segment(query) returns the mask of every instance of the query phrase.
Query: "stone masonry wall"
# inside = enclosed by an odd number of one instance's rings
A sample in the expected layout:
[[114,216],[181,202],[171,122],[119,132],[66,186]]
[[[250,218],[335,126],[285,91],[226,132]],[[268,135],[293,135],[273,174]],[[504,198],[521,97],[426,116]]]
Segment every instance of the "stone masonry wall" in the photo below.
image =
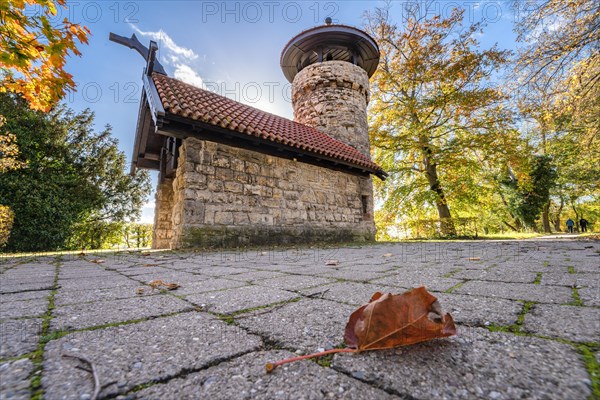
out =
[[294,120],[303,124],[311,126],[355,148],[364,154],[370,157],[367,118],[367,106],[369,99],[369,81],[365,70],[348,62],[340,61],[328,61],[309,65],[295,76],[292,88],[292,99],[294,110]]
[[370,177],[363,177],[210,142],[187,137],[180,149],[179,167],[173,185],[173,236],[170,242],[171,248],[225,246],[361,240],[373,240],[375,232],[373,219],[372,184]]
[[152,244],[153,248],[170,248],[173,232],[172,219],[174,202],[173,193],[173,179],[165,179],[163,182],[158,184],[156,192],[155,203],[155,211],[154,222],[153,239]]

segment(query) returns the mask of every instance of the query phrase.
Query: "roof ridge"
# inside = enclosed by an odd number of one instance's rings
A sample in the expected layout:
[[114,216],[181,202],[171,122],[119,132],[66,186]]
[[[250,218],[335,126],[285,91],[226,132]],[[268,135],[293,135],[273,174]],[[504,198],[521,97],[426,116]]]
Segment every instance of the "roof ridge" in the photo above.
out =
[[378,174],[385,172],[367,156],[351,146],[332,137],[326,133],[315,128],[234,100],[219,94],[162,74],[153,73],[152,78],[164,108],[169,113],[252,136],[261,138],[310,152],[314,154],[320,154],[371,170]]

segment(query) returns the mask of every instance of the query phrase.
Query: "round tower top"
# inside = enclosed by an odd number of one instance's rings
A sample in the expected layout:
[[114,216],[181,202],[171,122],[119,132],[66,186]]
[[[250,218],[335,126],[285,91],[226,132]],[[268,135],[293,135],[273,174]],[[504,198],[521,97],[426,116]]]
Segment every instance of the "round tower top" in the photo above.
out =
[[328,18],[325,25],[315,27],[302,32],[290,40],[283,49],[280,60],[280,64],[287,81],[292,82],[296,74],[307,66],[318,62],[335,60],[349,62],[364,69],[370,78],[377,68],[379,60],[379,49],[374,39],[365,32],[357,28],[345,25],[335,24]]

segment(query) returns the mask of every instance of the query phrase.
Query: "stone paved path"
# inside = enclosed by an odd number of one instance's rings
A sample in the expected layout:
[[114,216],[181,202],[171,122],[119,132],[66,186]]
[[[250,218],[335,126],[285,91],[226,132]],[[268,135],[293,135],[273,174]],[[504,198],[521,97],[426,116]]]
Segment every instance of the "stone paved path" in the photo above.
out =
[[[533,240],[529,241],[408,243],[322,249],[229,251],[209,253],[161,252],[148,255],[129,253],[103,256],[104,262],[97,263],[99,256],[1,260],[0,269],[0,399],[91,399],[94,385],[91,373],[80,368],[82,363],[64,354],[84,356],[93,362],[103,387],[99,398],[181,399],[186,398],[235,399],[319,399],[323,398],[376,399],[398,398],[415,399],[475,398],[496,399],[587,399],[600,391],[598,364],[600,356],[600,242],[577,240]],[[392,350],[337,355],[327,360],[299,362],[282,367],[269,376],[263,371],[266,362],[341,345],[348,315],[377,291],[400,292],[422,284],[428,287],[458,322],[459,336]],[[175,291],[153,290],[147,283],[157,279],[182,285]],[[335,265],[326,265],[331,258],[340,261]]]

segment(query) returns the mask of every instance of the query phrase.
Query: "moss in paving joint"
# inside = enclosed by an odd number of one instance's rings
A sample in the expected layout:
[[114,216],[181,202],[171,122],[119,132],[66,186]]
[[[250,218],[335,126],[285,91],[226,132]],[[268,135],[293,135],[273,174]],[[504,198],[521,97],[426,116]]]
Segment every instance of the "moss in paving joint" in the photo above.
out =
[[468,280],[465,280],[455,285],[444,291],[444,293],[451,293],[455,290],[459,288],[464,285],[464,284],[468,282]]
[[45,340],[50,331],[50,325],[52,318],[52,313],[55,307],[54,300],[56,294],[58,290],[58,282],[60,267],[60,261],[63,257],[59,255],[55,260],[55,274],[53,282],[53,288],[48,297],[49,304],[46,312],[42,318],[42,325],[40,331],[40,337],[37,348],[32,354],[30,358],[33,364],[33,370],[30,376],[30,386],[29,386],[31,398],[33,400],[38,400],[43,398],[44,394],[42,386],[42,373],[44,357],[44,351],[47,341]]
[[536,278],[535,279],[533,283],[534,284],[539,285],[541,284],[542,276],[542,272],[537,272]]
[[[330,368],[332,364],[335,354],[329,354],[321,357],[317,357],[310,359],[310,360],[323,367]],[[345,343],[341,342],[333,348],[339,349],[347,348],[346,347]]]
[[291,299],[272,303],[265,305],[244,309],[232,312],[233,313],[224,314],[213,312],[208,312],[217,317],[225,322],[230,325],[234,323],[235,318],[241,315],[250,313],[254,311],[265,310],[274,307],[282,306],[289,303],[294,303],[300,301],[303,297],[298,297]]
[[492,324],[486,327],[489,331],[494,332],[506,332],[515,334],[519,335],[530,336],[532,335],[522,331],[522,327],[526,315],[536,303],[534,302],[524,302],[523,307],[517,318],[516,324],[508,325],[500,325]]
[[573,300],[571,302],[567,303],[567,305],[578,306],[584,306],[583,302],[581,299],[576,286],[574,286],[570,289],[572,289],[572,296]]
[[523,308],[517,319],[516,325],[519,327],[519,332],[521,329],[522,325],[523,325],[526,314],[531,310],[536,303],[530,301],[526,301],[523,306]]
[[13,357],[4,358],[0,358],[0,364],[17,361],[25,359],[28,359],[34,356],[35,354],[35,350],[34,352],[28,353]]
[[498,264],[494,263],[489,266],[483,269],[486,271],[488,271],[497,266],[497,265]]
[[462,269],[458,268],[460,269],[455,269],[443,275],[444,278],[449,278],[451,277],[458,272],[462,271]]
[[543,266],[545,267],[549,267],[549,262],[548,261],[544,261]]
[[567,269],[568,269],[568,273],[571,274],[575,274],[576,272],[574,267],[572,266],[568,266]]
[[581,355],[584,364],[590,376],[592,393],[589,398],[591,400],[596,399],[600,399],[600,365],[594,353],[588,346],[584,345],[575,346]]

